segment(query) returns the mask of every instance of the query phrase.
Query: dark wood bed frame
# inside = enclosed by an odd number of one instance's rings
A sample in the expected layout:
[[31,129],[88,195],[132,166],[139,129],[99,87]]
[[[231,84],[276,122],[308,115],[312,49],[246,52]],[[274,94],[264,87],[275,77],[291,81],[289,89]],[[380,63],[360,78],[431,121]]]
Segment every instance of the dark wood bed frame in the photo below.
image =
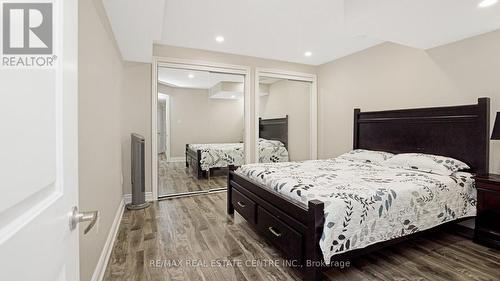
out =
[[[490,102],[488,98],[480,98],[477,104],[472,105],[398,110],[371,112],[361,112],[359,108],[354,110],[354,135],[353,148],[388,151],[394,153],[417,152],[453,157],[468,163],[471,168],[470,172],[477,174],[489,173],[489,112]],[[282,195],[275,193],[255,182],[233,172],[235,167],[230,167],[227,194],[227,213],[233,215],[235,210],[282,252],[287,259],[296,261],[301,264],[305,280],[320,280],[324,266],[323,257],[319,244],[324,222],[324,203],[318,200],[309,200],[307,208]],[[342,261],[377,250],[414,237],[427,231],[424,231],[396,239],[382,242],[360,249],[333,256],[331,261]],[[441,226],[453,226],[458,220]]]
[[[280,118],[266,119],[259,118],[259,136],[266,139],[271,140],[276,140],[280,141],[284,144],[287,149],[288,145],[288,114],[284,118]],[[193,150],[189,148],[189,144],[186,144],[185,156],[186,158],[186,168],[191,168],[193,175],[199,179],[206,178],[214,173],[215,170],[219,170],[222,168],[211,168],[208,172],[201,169],[200,161],[201,157],[201,150]]]
[[282,142],[287,149],[288,147],[288,126],[289,118],[287,114],[284,118],[280,118],[266,119],[259,118],[259,137],[269,140],[277,140]]

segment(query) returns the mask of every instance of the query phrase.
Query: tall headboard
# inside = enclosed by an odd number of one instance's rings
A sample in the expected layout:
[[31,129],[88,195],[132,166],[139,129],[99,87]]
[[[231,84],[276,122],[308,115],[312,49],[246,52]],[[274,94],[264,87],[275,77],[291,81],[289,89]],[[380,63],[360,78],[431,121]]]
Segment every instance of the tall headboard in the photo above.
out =
[[471,172],[482,174],[488,173],[489,167],[490,102],[489,98],[479,98],[477,104],[460,106],[410,109],[370,112],[363,112],[359,109],[354,109],[354,149],[363,149],[387,151],[394,153],[402,153],[415,152],[439,155],[450,157],[463,161],[471,167]]
[[259,117],[259,137],[270,140],[276,140],[281,141],[288,149],[288,116],[287,114],[285,118],[263,119]]

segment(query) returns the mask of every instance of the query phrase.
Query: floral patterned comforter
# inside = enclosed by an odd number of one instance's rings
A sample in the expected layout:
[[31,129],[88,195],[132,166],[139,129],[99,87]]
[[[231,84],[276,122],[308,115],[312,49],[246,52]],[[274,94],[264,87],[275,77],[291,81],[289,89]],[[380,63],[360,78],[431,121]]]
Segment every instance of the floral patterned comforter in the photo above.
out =
[[309,200],[317,199],[325,203],[325,223],[320,245],[327,265],[333,255],[355,249],[363,248],[370,245],[434,227],[445,222],[464,217],[476,216],[476,193],[474,181],[470,173],[458,172],[448,176],[388,167],[373,163],[339,157],[334,159],[298,162],[243,165],[237,172],[261,184],[306,206]]
[[[241,166],[245,163],[244,143],[221,143],[219,144],[189,144],[189,148],[194,151],[201,150],[201,154],[200,165],[202,170],[207,171],[211,168],[217,168],[226,167],[230,165]],[[259,139],[259,163],[286,162],[289,160],[288,155],[288,151],[282,142],[263,139]]]

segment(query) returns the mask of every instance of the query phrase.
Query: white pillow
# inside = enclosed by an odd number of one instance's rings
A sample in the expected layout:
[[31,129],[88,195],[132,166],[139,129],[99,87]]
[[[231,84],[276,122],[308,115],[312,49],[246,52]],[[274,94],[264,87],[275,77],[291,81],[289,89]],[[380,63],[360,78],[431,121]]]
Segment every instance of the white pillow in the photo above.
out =
[[417,153],[405,153],[403,154],[399,154],[381,163],[386,166],[394,167],[425,172],[438,174],[443,175],[450,175],[457,171],[462,170],[471,169],[468,165],[456,159],[448,157],[427,154]]
[[282,147],[285,145],[280,141],[276,140],[268,140],[263,138],[259,138],[258,143],[259,141],[259,145],[265,146]]
[[394,154],[386,152],[380,151],[376,151],[360,149],[356,149],[341,155],[339,157],[350,160],[362,160],[360,161],[379,163],[384,161],[394,156]]

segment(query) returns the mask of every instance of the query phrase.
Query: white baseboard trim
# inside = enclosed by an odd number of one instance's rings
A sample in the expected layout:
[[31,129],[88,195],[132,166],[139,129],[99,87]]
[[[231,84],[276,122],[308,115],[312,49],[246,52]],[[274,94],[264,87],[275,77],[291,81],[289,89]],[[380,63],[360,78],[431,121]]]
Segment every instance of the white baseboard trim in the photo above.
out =
[[[126,205],[132,202],[132,194],[124,194],[123,198]],[[145,195],[145,200],[149,202],[154,201],[153,197],[153,193],[151,192],[146,192]]]
[[115,217],[107,238],[99,259],[93,274],[91,281],[101,281],[103,280],[107,265],[110,258],[115,240],[117,236],[119,227],[123,215],[125,204],[123,198],[120,203],[116,212]]
[[184,157],[171,157],[169,161],[167,162],[185,162],[186,160],[186,158]]

